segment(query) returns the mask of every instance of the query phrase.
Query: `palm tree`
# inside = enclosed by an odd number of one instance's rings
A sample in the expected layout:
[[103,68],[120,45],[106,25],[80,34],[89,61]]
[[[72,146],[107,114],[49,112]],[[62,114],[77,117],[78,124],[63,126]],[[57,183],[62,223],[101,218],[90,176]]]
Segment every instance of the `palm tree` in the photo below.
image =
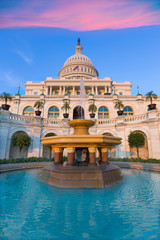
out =
[[36,115],[36,116],[40,116],[41,114],[40,108],[41,109],[42,109],[44,105],[45,104],[41,101],[36,101],[34,105],[35,108],[37,108],[37,111],[35,111]]
[[97,108],[95,104],[93,103],[89,105],[89,107],[88,111],[91,112],[90,117],[93,118],[95,117],[95,113],[93,113],[97,111]]
[[12,98],[9,93],[3,92],[1,96],[0,95],[0,99],[4,100],[5,102],[5,104],[2,104],[3,111],[4,110],[9,110],[10,105],[7,104],[8,101],[12,101]]
[[68,115],[67,110],[71,109],[70,108],[69,104],[66,100],[61,108],[62,109],[66,110],[65,111],[64,115],[63,113],[64,118],[68,118],[69,114]]
[[39,109],[42,109],[44,105],[45,104],[41,101],[36,101],[34,105],[35,109],[36,107],[39,112]]
[[156,104],[153,104],[153,99],[157,99],[157,95],[154,93],[152,92],[154,91],[152,91],[148,92],[145,96],[146,96],[146,100],[150,100],[150,104],[148,106],[150,110],[156,109]]
[[124,115],[123,114],[123,110],[120,109],[124,108],[124,106],[122,102],[123,101],[117,100],[115,103],[114,108],[119,110],[117,112],[118,116]]

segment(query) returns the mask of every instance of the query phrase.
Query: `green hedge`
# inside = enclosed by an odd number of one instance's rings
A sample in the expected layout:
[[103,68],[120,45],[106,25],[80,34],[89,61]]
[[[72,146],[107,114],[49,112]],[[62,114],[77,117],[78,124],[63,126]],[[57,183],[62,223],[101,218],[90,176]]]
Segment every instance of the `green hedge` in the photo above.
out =
[[31,157],[29,158],[23,158],[9,159],[0,159],[0,164],[5,164],[20,163],[35,162],[50,162],[54,161],[54,159],[42,158],[35,157]]
[[109,161],[125,162],[132,162],[147,163],[155,163],[160,164],[160,158],[159,160],[155,159],[150,159],[152,158],[148,159],[134,158],[109,158]]

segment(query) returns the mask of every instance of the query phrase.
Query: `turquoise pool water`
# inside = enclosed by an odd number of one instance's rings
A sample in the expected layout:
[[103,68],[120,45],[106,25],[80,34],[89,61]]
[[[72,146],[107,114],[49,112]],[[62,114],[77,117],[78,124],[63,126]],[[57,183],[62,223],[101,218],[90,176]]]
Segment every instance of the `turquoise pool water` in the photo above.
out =
[[50,239],[71,240],[90,239],[103,240],[119,240],[160,239],[160,173],[126,169],[122,169],[123,179],[120,183],[108,187],[104,189],[61,189],[39,182],[37,175],[39,170],[31,170],[0,174],[0,212],[1,216],[0,226],[1,232],[0,239],[19,240],[27,239],[39,240],[43,239],[46,240]]

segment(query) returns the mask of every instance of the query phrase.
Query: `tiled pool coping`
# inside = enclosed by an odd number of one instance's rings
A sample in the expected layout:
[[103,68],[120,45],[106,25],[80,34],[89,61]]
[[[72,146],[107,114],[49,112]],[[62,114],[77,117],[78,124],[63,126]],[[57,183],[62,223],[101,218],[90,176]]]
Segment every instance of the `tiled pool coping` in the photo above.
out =
[[[29,169],[38,168],[42,168],[50,164],[53,164],[50,162],[35,162],[31,163],[23,163],[5,164],[1,164],[0,167],[0,173],[12,171],[22,170]],[[127,162],[123,162],[109,161],[116,165],[122,168],[129,168],[133,169],[146,170],[160,172],[160,164],[148,163],[141,163]]]
[[160,172],[160,164],[150,163],[146,163],[130,162],[123,162],[109,161],[116,165],[120,167],[121,168],[129,168],[142,170],[146,170]]
[[22,163],[6,164],[1,164],[0,167],[0,173],[12,171],[23,170],[27,169],[42,168],[52,163],[50,162],[34,162],[32,163]]

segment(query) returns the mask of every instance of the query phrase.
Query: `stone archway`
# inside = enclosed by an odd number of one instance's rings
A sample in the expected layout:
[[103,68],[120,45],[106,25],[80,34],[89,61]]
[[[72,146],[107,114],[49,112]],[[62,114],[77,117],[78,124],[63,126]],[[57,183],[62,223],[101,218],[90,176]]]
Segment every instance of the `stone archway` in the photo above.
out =
[[[137,132],[143,134],[145,139],[145,143],[144,145],[139,147],[139,154],[140,158],[144,159],[148,159],[149,154],[148,153],[148,142],[146,134],[144,132],[137,130],[132,132],[135,132],[133,133]],[[130,147],[130,156],[133,158],[137,158],[137,152],[136,147]]]
[[84,108],[80,106],[76,106],[73,110],[73,119],[84,119],[85,117],[84,112]]
[[[42,153],[43,158],[45,158],[49,159],[54,158],[54,152],[52,150],[51,146],[43,145],[43,155]],[[49,133],[44,136],[47,137],[56,136],[56,134],[54,133]]]
[[[115,158],[116,156],[116,150],[115,146],[113,146],[109,148],[108,153],[108,157]],[[114,135],[108,132],[105,133],[101,134],[103,135],[112,136]]]
[[[13,136],[16,134],[23,133],[27,135],[28,135],[26,132],[22,131],[18,131],[16,132],[12,135],[10,146],[9,157],[9,158],[16,159],[14,158],[19,158],[19,148],[18,146],[14,146],[13,143]],[[28,154],[28,147],[26,146],[24,146],[21,151],[21,158],[27,158]]]

